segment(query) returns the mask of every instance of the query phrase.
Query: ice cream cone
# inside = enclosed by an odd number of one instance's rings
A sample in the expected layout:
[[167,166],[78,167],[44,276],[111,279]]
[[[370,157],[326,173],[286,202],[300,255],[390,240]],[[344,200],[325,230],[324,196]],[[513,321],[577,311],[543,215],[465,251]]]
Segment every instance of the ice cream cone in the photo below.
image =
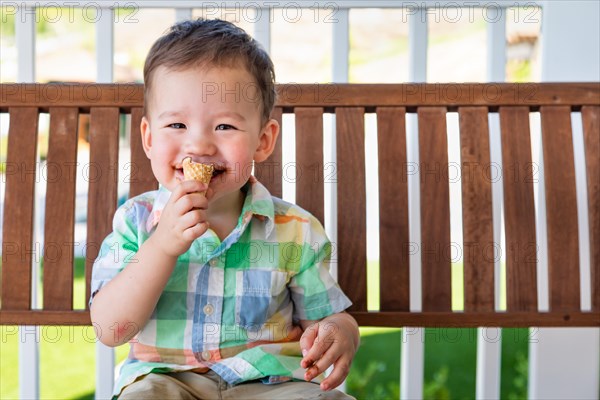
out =
[[[192,161],[191,157],[186,157],[182,162],[183,171],[185,180],[193,180],[200,181],[204,183],[209,184],[214,170],[214,166],[209,164],[197,163]],[[201,192],[204,194],[206,192]]]

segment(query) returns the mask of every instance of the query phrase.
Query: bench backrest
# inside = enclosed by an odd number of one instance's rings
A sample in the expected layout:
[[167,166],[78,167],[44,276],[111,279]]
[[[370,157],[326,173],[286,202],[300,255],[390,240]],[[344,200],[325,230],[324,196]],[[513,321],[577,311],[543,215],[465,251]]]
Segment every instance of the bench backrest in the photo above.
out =
[[[600,326],[600,83],[548,83],[544,84],[518,84],[278,85],[279,97],[273,115],[282,125],[283,113],[295,114],[296,150],[296,201],[324,221],[324,190],[329,172],[336,171],[338,239],[335,245],[339,283],[353,301],[351,312],[363,326]],[[53,324],[91,324],[88,310],[73,310],[73,250],[78,132],[82,117],[89,115],[90,174],[88,194],[86,264],[87,298],[92,264],[102,240],[110,232],[112,218],[117,206],[119,131],[121,114],[131,115],[131,162],[128,166],[129,197],[158,187],[140,142],[139,127],[143,112],[142,85],[80,84],[1,84],[0,89],[0,112],[10,114],[5,176],[0,324],[40,325]],[[450,216],[446,113],[458,112],[460,129],[464,283],[464,311],[452,311],[451,301]],[[379,189],[380,277],[380,311],[367,311],[367,237],[365,151],[365,113],[377,113],[378,179]],[[501,131],[506,252],[506,311],[495,310],[494,258],[488,252],[494,248],[491,180],[484,170],[490,168],[489,114],[498,113]],[[581,310],[580,266],[577,199],[571,119],[571,111],[581,112],[585,147],[590,243],[592,310]],[[538,312],[538,262],[533,177],[529,113],[540,112],[543,149],[548,255],[549,311]],[[47,154],[43,265],[43,310],[31,308],[34,191],[37,171],[38,114],[50,113],[49,141]],[[409,238],[409,200],[408,177],[413,171],[407,157],[407,115],[415,114],[418,122],[421,240],[413,244]],[[256,175],[277,197],[282,195],[282,148],[280,139],[272,158],[256,166]],[[409,258],[416,245],[421,255],[422,311],[411,311]],[[323,164],[323,113],[335,113],[337,161],[332,165]]]

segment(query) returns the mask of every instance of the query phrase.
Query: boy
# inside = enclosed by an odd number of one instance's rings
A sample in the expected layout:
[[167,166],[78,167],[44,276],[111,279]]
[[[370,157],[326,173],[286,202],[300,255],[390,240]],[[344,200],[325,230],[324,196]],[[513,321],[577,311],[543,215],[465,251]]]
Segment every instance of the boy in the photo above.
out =
[[[345,378],[359,342],[356,321],[343,311],[351,304],[327,271],[332,249],[319,222],[303,209],[273,197],[250,173],[253,162],[263,162],[273,151],[280,127],[269,117],[275,101],[274,70],[269,56],[243,30],[221,20],[196,20],[176,24],[152,46],[144,66],[145,114],[141,124],[142,142],[161,189],[129,199],[115,214],[112,233],[106,238],[94,266],[92,282],[91,316],[102,343],[113,347],[130,341],[130,353],[115,387],[115,395],[124,398],[349,398],[335,389]],[[186,157],[215,167],[209,184],[183,179],[182,160]],[[333,364],[333,372],[318,385],[311,382]]]

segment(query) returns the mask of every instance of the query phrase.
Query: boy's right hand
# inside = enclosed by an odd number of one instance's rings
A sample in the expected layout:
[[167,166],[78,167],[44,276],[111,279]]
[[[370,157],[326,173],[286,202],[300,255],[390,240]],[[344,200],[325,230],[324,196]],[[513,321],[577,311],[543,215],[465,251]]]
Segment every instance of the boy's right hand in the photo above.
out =
[[208,223],[206,220],[206,210],[208,206],[208,201],[206,197],[211,195],[210,189],[206,192],[206,196],[200,192],[207,191],[208,185],[198,181],[187,180],[180,183],[173,191],[169,200],[162,211],[156,231],[151,237],[155,245],[162,250],[165,254],[173,257],[177,257],[186,252],[189,248],[194,240],[204,234],[208,228]]

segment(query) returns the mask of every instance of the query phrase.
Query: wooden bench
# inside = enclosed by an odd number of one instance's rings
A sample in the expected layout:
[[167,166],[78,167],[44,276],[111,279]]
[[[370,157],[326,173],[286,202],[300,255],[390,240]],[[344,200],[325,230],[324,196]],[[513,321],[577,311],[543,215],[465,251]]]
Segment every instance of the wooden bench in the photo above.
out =
[[[335,113],[337,130],[337,241],[335,245],[339,283],[354,303],[350,311],[362,326],[478,327],[553,326],[579,327],[600,325],[600,83],[532,84],[278,85],[279,97],[273,116],[282,123],[282,114],[294,113],[296,134],[297,202],[323,221],[325,180],[323,154],[323,113]],[[3,228],[0,325],[90,325],[89,310],[73,310],[73,254],[78,127],[80,116],[89,114],[90,165],[96,174],[89,180],[86,265],[87,297],[92,264],[103,238],[109,233],[117,202],[120,115],[131,115],[130,197],[157,187],[140,141],[139,126],[143,111],[143,92],[141,84],[79,84],[0,84],[0,113],[10,113]],[[448,112],[459,112],[462,173],[462,220],[464,235],[464,311],[451,310],[451,259],[445,254],[451,242],[446,117]],[[367,310],[365,142],[365,113],[377,113],[380,226],[380,310]],[[481,171],[490,165],[488,115],[498,112],[501,128],[506,249],[506,311],[495,308],[494,259],[485,253],[494,245],[491,180]],[[538,311],[537,246],[535,211],[530,133],[530,112],[540,112],[543,147],[548,250],[549,310]],[[43,309],[31,309],[34,196],[39,113],[51,114],[47,158],[43,264]],[[571,111],[581,112],[586,160],[591,269],[591,310],[581,310],[580,266],[577,199],[571,121]],[[406,121],[410,113],[418,118],[421,240],[413,244],[409,238],[408,175]],[[277,197],[282,195],[282,141],[270,159],[256,168],[256,175]],[[421,253],[421,312],[410,311],[409,259],[415,244]],[[505,179],[515,172],[519,179]]]

